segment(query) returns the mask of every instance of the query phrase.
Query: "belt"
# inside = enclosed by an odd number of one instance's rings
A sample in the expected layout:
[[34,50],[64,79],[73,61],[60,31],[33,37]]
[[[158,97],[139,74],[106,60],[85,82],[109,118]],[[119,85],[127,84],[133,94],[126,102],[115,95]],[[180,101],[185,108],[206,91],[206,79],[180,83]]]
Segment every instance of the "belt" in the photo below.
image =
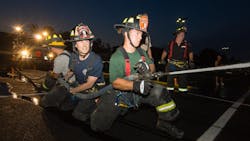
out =
[[180,68],[184,68],[187,64],[187,62],[185,61],[176,60],[172,59],[168,59],[168,63],[172,64]]

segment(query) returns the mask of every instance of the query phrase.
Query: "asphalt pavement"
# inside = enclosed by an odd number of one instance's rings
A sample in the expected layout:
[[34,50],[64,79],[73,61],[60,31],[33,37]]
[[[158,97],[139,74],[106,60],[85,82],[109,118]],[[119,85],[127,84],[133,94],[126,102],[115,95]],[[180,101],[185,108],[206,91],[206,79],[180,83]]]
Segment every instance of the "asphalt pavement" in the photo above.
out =
[[[1,135],[0,140],[11,141],[16,140],[40,140],[44,139],[46,140],[65,141],[72,140],[77,141],[88,140],[99,141],[138,140],[144,140],[170,141],[175,140],[163,132],[155,129],[157,115],[154,108],[147,105],[141,106],[139,110],[132,110],[125,115],[126,116],[119,117],[110,130],[104,133],[100,133],[94,132],[90,129],[88,124],[77,120],[72,117],[70,112],[62,112],[55,109],[49,109],[45,110],[25,100],[8,98],[0,98],[0,111]],[[174,124],[185,131],[183,141],[203,141],[210,141],[208,140],[221,141],[250,140],[249,135],[250,124],[249,120],[250,112],[250,100],[249,91],[250,81],[249,76],[244,76],[238,75],[225,80],[225,87],[218,90],[214,89],[214,87],[208,86],[202,84],[198,85],[187,94],[174,93],[172,96],[176,103],[181,113],[178,119]],[[27,138],[25,130],[29,131],[29,135],[35,135],[30,139]],[[21,118],[24,114],[26,118]],[[22,110],[25,106],[26,110]]]

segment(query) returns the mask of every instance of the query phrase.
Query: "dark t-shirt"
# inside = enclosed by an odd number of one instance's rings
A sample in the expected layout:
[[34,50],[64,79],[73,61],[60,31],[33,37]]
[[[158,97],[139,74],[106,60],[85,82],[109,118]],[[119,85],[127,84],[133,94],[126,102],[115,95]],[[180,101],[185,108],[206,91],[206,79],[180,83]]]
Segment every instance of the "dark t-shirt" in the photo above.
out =
[[90,54],[87,59],[82,61],[78,59],[80,58],[78,57],[77,56],[77,60],[73,70],[76,77],[77,82],[80,84],[82,84],[86,82],[89,75],[90,76],[96,77],[98,78],[96,82],[96,83],[100,83],[104,82],[104,79],[102,71],[103,69],[102,59],[98,55],[93,52],[90,52]]
[[[167,52],[168,56],[169,57],[171,52],[169,51],[171,51],[170,46],[171,48],[171,42],[173,42],[174,41],[174,43],[172,53],[172,57],[169,58],[169,59],[179,60],[182,61],[186,61],[188,59],[188,55],[191,51],[192,52],[190,44],[189,44],[185,41],[180,44],[180,47],[174,40],[169,43],[167,48],[165,48],[166,52]],[[187,48],[186,54],[186,58],[184,58],[185,49]]]

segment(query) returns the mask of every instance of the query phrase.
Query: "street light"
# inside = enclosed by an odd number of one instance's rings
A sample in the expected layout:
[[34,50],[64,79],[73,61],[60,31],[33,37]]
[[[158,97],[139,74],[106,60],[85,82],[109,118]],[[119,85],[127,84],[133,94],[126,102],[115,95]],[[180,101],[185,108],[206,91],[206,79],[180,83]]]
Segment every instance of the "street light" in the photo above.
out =
[[16,32],[21,32],[22,31],[22,27],[20,26],[15,26],[14,28]]
[[27,50],[23,50],[19,53],[24,57],[25,57],[29,55],[28,51]]
[[42,39],[42,35],[40,34],[35,34],[34,36],[36,40],[40,41]]
[[46,37],[48,36],[48,32],[47,31],[43,31],[42,34],[45,38]]
[[23,31],[23,26],[21,25],[16,25],[14,26],[13,27],[14,31],[16,35],[13,42],[13,47],[12,47],[14,51],[16,51],[20,49],[23,44],[23,40],[22,35],[24,34]]

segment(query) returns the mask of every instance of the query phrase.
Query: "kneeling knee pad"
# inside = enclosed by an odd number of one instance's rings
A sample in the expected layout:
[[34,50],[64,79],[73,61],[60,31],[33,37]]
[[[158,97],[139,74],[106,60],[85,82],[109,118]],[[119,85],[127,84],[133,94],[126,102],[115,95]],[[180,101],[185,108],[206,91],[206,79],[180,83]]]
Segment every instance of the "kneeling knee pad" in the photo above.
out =
[[149,96],[153,99],[154,99],[154,105],[158,106],[159,105],[165,104],[166,103],[170,103],[168,102],[172,101],[171,97],[167,90],[163,86],[156,84],[155,84],[151,91]]
[[159,119],[167,121],[173,121],[178,117],[180,113],[178,109],[176,108],[172,110],[167,112],[158,112],[159,116]]

